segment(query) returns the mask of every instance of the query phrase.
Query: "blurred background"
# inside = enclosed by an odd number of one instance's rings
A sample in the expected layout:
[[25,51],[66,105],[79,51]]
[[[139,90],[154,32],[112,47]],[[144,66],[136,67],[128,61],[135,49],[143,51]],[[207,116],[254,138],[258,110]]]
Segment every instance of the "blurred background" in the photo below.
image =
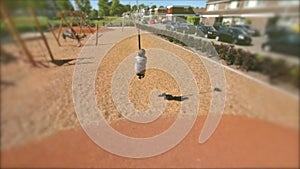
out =
[[[1,16],[0,33],[1,51],[0,56],[1,72],[0,80],[1,90],[1,154],[8,153],[18,147],[56,134],[80,126],[75,113],[72,97],[72,78],[75,64],[82,48],[89,38],[95,47],[106,43],[97,40],[105,33],[109,31],[140,28],[145,31],[152,32],[168,41],[202,53],[207,58],[208,43],[213,45],[219,57],[220,63],[233,69],[240,73],[247,80],[227,72],[225,77],[232,80],[227,84],[228,92],[226,110],[228,114],[239,115],[265,120],[280,126],[266,131],[273,131],[273,135],[277,135],[276,131],[282,131],[284,137],[280,137],[278,147],[287,143],[294,143],[289,145],[290,151],[284,151],[283,156],[293,160],[285,162],[294,165],[297,158],[297,145],[294,141],[299,131],[299,90],[300,68],[299,61],[300,55],[299,0],[178,0],[174,1],[154,0],[0,0]],[[14,166],[14,152],[7,156],[6,166]],[[181,43],[187,39],[193,43]],[[255,135],[249,128],[249,133]],[[28,149],[24,152],[29,152],[33,149]],[[33,164],[27,161],[28,165]]]

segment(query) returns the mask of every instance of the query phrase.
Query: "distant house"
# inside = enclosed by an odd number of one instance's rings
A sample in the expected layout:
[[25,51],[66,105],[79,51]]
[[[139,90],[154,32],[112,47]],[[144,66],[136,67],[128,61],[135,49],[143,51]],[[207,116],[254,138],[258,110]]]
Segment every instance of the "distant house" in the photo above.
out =
[[251,24],[251,26],[263,32],[265,31],[267,25],[271,23],[274,18],[283,18],[278,23],[286,26],[290,26],[294,23],[299,24],[299,0],[208,0],[206,4],[206,10],[202,16],[206,18],[205,24],[212,25],[216,22],[218,22],[229,25],[234,24],[242,24],[246,23]]
[[205,23],[205,19],[207,19],[203,17],[203,13],[205,13],[206,9],[204,8],[194,8],[193,10],[195,14],[195,15],[200,17],[200,23],[203,24]]
[[154,9],[151,9],[150,7],[149,11],[149,15],[152,17],[154,14]]
[[155,8],[154,10],[154,14],[157,16],[165,16],[166,14],[166,9],[164,8]]
[[182,18],[182,19],[186,20],[187,16],[195,16],[195,12],[194,12],[192,7],[190,6],[173,5],[171,6],[167,6],[166,12],[166,16],[168,20],[172,20],[172,21],[176,22],[176,20],[181,20],[179,19],[177,18]]
[[155,8],[154,10],[154,14],[157,18],[159,22],[164,18],[166,17],[166,9],[164,8]]
[[193,10],[196,16],[199,16],[203,14],[206,10],[206,8],[194,8]]

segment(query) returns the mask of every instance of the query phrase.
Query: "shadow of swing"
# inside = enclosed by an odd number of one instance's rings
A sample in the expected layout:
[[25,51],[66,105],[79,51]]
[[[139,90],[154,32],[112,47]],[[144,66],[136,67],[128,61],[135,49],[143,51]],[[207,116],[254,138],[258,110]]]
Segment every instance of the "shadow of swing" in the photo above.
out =
[[76,58],[72,59],[63,59],[59,60],[55,59],[50,62],[54,64],[57,66],[61,66],[66,64],[70,65],[74,65],[76,63],[69,63],[71,62],[77,59],[74,59]]
[[189,99],[187,96],[174,96],[169,94],[163,93],[157,96],[160,97],[164,97],[165,100],[173,101],[171,100],[178,101],[183,101]]
[[[189,97],[185,96],[174,96],[170,94],[164,93],[161,94],[157,96],[160,97],[164,97],[164,100],[166,100],[173,101],[171,100],[178,101],[183,101],[189,99]],[[213,92],[222,92],[222,91],[221,89],[216,87],[216,88],[213,89]],[[212,91],[209,91],[205,92],[201,92],[200,94],[212,93],[210,92]],[[187,95],[190,96],[192,95]]]

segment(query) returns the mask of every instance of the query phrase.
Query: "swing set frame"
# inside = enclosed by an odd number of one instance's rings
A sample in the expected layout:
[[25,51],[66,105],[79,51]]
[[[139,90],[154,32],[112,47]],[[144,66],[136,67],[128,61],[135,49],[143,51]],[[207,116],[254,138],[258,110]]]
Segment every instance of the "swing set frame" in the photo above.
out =
[[[11,16],[9,12],[5,1],[0,1],[0,9],[4,22],[7,26],[13,37],[18,46],[20,46],[25,55],[28,59],[31,64],[35,67],[37,66],[37,65],[33,57],[33,56],[26,46],[25,41],[25,40],[21,38],[19,31],[17,29],[16,25]],[[28,10],[32,17],[36,27],[39,32],[44,43],[50,56],[52,62],[53,61],[55,60],[49,45],[38,20],[35,13],[32,8],[29,8]]]
[[[59,46],[61,46],[60,39],[63,27],[63,25],[65,25],[71,30],[73,29],[73,24],[79,25],[80,30],[79,33],[80,34],[84,33],[83,34],[81,37],[85,37],[86,33],[83,28],[83,27],[85,23],[88,28],[90,33],[93,33],[94,31],[86,21],[84,12],[78,11],[62,11],[58,13],[61,18],[58,32],[58,36],[51,27],[50,23],[48,22],[47,26],[49,30],[50,30],[56,41]],[[71,17],[70,22],[67,21],[66,17]],[[75,34],[71,31],[71,36],[75,38]],[[98,36],[96,36],[96,46],[98,43]],[[96,32],[98,35],[98,25],[97,23]],[[77,19],[79,16],[79,22],[76,21],[76,17]]]

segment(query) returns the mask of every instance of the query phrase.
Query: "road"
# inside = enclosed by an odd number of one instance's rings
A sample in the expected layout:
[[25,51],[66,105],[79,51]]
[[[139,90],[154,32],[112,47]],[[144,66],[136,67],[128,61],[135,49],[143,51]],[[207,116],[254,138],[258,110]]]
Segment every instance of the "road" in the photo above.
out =
[[[295,65],[294,64],[300,65],[299,64],[300,62],[298,57],[286,54],[277,53],[273,52],[269,52],[263,51],[261,47],[263,43],[267,41],[267,38],[264,34],[263,36],[257,37],[252,37],[252,45],[247,46],[243,45],[236,45],[235,43],[235,47],[245,49],[243,50],[249,51],[252,53],[256,53],[266,57],[269,57],[275,59],[282,59],[286,61],[287,63]],[[151,26],[158,29],[165,29],[165,26],[166,25],[158,23],[160,24],[147,24],[147,26]],[[224,42],[217,41],[214,39],[209,39],[216,44],[222,44],[220,43],[227,44],[232,45],[232,44]],[[189,35],[192,36],[196,36],[194,35]]]

